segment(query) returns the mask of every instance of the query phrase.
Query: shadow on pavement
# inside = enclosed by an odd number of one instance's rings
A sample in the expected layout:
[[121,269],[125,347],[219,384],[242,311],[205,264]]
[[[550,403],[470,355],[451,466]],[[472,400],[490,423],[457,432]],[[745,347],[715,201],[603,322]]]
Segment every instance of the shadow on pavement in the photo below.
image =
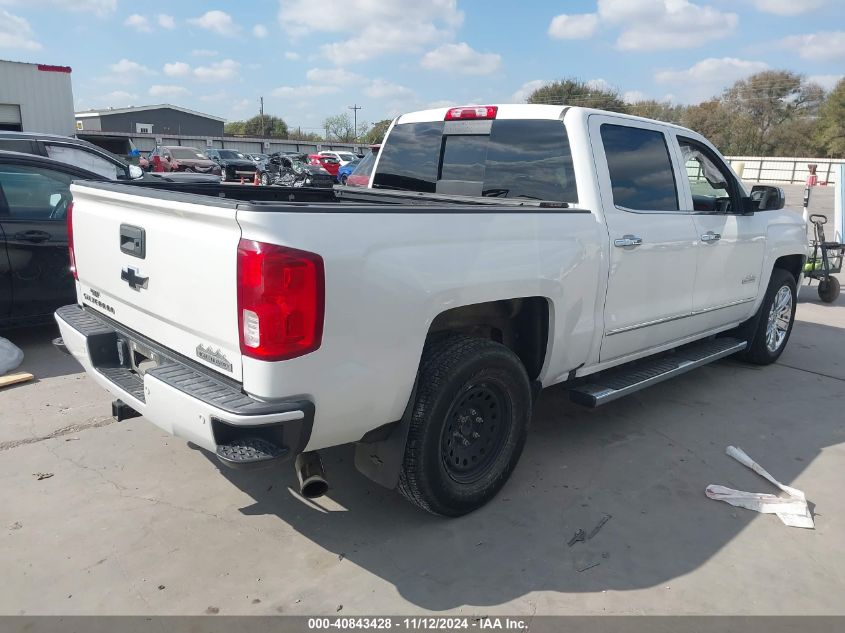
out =
[[[221,467],[220,473],[255,501],[240,511],[249,515],[275,515],[311,541],[393,584],[402,596],[419,607],[437,611],[468,605],[497,605],[534,591],[585,592],[644,589],[692,572],[721,550],[753,520],[778,521],[707,499],[703,490],[711,482],[742,490],[777,492],[759,477],[724,454],[727,444],[741,447],[782,482],[789,484],[828,446],[845,441],[841,415],[845,402],[841,380],[779,365],[760,368],[727,359],[592,411],[570,404],[565,388],[546,389],[537,405],[527,447],[511,480],[492,503],[467,517],[449,520],[421,513],[396,494],[369,482],[355,471],[349,446],[322,452],[332,490],[312,507],[289,492],[297,486],[291,462],[271,471],[243,472]],[[589,533],[605,513],[613,516],[592,540],[569,547],[567,543],[579,528]],[[794,342],[814,333],[798,327]],[[844,342],[827,353],[842,353]],[[774,530],[790,529],[772,524]]]
[[83,372],[82,367],[70,356],[59,351],[53,346],[52,340],[60,336],[57,325],[51,324],[34,327],[0,331],[0,336],[5,337],[24,351],[24,358],[22,364],[14,371],[25,371],[33,374],[36,380]]

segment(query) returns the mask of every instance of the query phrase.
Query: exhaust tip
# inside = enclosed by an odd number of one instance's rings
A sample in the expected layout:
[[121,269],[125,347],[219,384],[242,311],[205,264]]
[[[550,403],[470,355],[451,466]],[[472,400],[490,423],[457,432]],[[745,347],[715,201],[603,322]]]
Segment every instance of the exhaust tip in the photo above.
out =
[[300,492],[305,498],[312,499],[318,498],[326,494],[328,490],[328,484],[324,479],[317,477],[312,477],[312,478],[302,483],[300,487]]
[[313,499],[323,496],[327,492],[329,487],[326,478],[321,458],[317,452],[300,453],[296,458],[295,463],[295,467],[299,483],[300,493],[304,498]]

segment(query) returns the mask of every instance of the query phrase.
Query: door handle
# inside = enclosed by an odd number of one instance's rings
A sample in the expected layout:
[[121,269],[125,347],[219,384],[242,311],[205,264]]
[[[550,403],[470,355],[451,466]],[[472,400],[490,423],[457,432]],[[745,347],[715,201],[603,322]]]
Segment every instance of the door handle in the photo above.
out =
[[641,237],[633,235],[628,234],[614,240],[614,246],[624,248],[632,248],[641,245],[643,241]]
[[48,232],[37,230],[22,231],[14,235],[15,239],[29,242],[38,243],[48,240],[52,236]]
[[712,231],[708,231],[707,233],[701,235],[701,241],[704,242],[710,243],[718,241],[722,238],[720,233],[716,233]]

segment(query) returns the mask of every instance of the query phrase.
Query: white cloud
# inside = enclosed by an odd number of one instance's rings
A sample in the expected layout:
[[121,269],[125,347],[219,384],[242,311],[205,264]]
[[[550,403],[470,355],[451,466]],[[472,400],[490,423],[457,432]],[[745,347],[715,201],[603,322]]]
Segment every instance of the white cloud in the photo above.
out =
[[113,72],[119,75],[128,75],[128,76],[141,74],[146,75],[152,75],[156,73],[149,68],[136,62],[123,58],[118,62],[109,66],[109,69]]
[[752,0],[752,4],[760,11],[785,16],[791,16],[814,11],[822,7],[827,2],[825,0]]
[[546,80],[536,79],[538,80],[533,80],[523,83],[510,97],[510,101],[517,103],[524,103],[531,94],[536,90],[552,82]]
[[597,79],[592,79],[585,82],[588,88],[594,90],[609,91],[613,91],[616,89],[608,82],[602,78],[595,78]]
[[268,33],[268,29],[264,25],[260,24],[256,24],[253,28],[253,33],[255,37],[259,38],[263,38],[267,37]]
[[158,14],[157,17],[158,24],[163,28],[168,29],[174,29],[176,25],[175,20],[172,16],[165,14]]
[[622,29],[615,45],[622,50],[650,50],[692,48],[731,34],[738,23],[738,16],[734,13],[725,13],[708,6],[701,6],[685,0],[598,0],[598,14],[600,21]]
[[92,14],[102,18],[114,13],[117,7],[117,0],[0,0],[0,4],[11,6],[25,6],[29,8],[36,9],[41,7],[50,8],[88,14]]
[[818,84],[828,91],[832,90],[838,82],[845,78],[845,75],[825,74],[827,75],[812,75],[807,77],[807,81]]
[[173,77],[188,76],[191,72],[191,66],[184,62],[175,62],[171,63],[165,63],[163,67],[163,71],[165,75]]
[[296,60],[300,59],[300,57],[299,53],[292,51],[286,51],[284,54],[284,58],[288,60]]
[[276,97],[295,98],[306,100],[310,98],[339,92],[340,88],[336,86],[326,86],[305,85],[301,86],[282,86],[273,90],[271,94]]
[[457,0],[427,0],[423,2],[409,2],[405,0],[321,0],[319,10],[315,10],[313,0],[288,0],[280,3],[278,18],[282,28],[295,38],[315,32],[348,34],[348,39],[327,44],[321,47],[322,54],[334,63],[340,65],[363,61],[393,52],[415,53],[425,46],[447,41],[463,21],[463,13],[457,9]]
[[794,50],[801,58],[813,61],[821,61],[845,59],[845,31],[832,31],[790,36],[780,40],[781,46]]
[[189,90],[182,86],[174,85],[152,85],[148,92],[150,96],[157,97],[171,98],[185,96],[190,94]]
[[233,79],[241,65],[236,61],[229,59],[225,59],[219,62],[214,62],[206,66],[202,66],[195,68],[193,72],[195,77],[204,81],[216,81]]
[[197,18],[188,19],[188,23],[224,36],[232,36],[238,33],[240,28],[233,20],[231,16],[223,11],[215,10],[211,10]]
[[191,51],[191,55],[197,57],[214,57],[218,55],[218,51],[214,50],[204,49],[194,49]]
[[411,96],[413,92],[405,86],[393,83],[383,79],[374,79],[364,90],[365,94],[373,99],[400,98]]
[[326,69],[312,68],[306,72],[306,79],[310,82],[319,84],[340,85],[345,85],[363,82],[364,78],[360,75],[340,68],[330,69]]
[[457,44],[445,44],[425,54],[420,62],[425,69],[451,72],[461,74],[484,75],[493,73],[500,68],[501,56],[495,53],[481,53],[472,49],[465,41]]
[[703,59],[685,70],[666,70],[657,72],[654,77],[655,81],[662,84],[670,84],[675,94],[680,93],[679,98],[686,102],[691,103],[703,100],[717,95],[724,89],[738,80],[767,69],[768,65],[764,62],[725,57]]
[[548,33],[552,38],[559,39],[583,39],[591,37],[596,30],[599,24],[599,18],[597,14],[592,13],[590,14],[580,14],[572,15],[562,14],[553,18],[548,28]]
[[647,100],[646,95],[642,92],[637,90],[633,90],[624,92],[622,96],[624,102],[630,104],[639,102]]
[[138,96],[139,95],[124,91],[114,91],[107,94],[95,98],[98,103],[109,106],[118,107],[123,107],[136,104],[138,100]]
[[135,29],[140,32],[152,32],[148,19],[146,17],[139,14],[132,14],[125,19],[124,25]]
[[0,48],[7,48],[28,50],[33,51],[42,49],[42,45],[34,39],[34,33],[27,20],[21,17],[12,14],[4,10],[0,10]]

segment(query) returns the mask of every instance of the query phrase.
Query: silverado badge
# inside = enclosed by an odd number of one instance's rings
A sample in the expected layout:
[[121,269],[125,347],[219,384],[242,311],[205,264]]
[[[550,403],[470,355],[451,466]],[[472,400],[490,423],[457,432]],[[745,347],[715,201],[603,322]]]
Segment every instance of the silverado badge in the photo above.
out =
[[210,347],[206,347],[201,344],[196,347],[196,356],[201,359],[225,370],[228,372],[232,372],[233,367],[231,362],[227,358],[221,351],[220,349],[214,350]]

